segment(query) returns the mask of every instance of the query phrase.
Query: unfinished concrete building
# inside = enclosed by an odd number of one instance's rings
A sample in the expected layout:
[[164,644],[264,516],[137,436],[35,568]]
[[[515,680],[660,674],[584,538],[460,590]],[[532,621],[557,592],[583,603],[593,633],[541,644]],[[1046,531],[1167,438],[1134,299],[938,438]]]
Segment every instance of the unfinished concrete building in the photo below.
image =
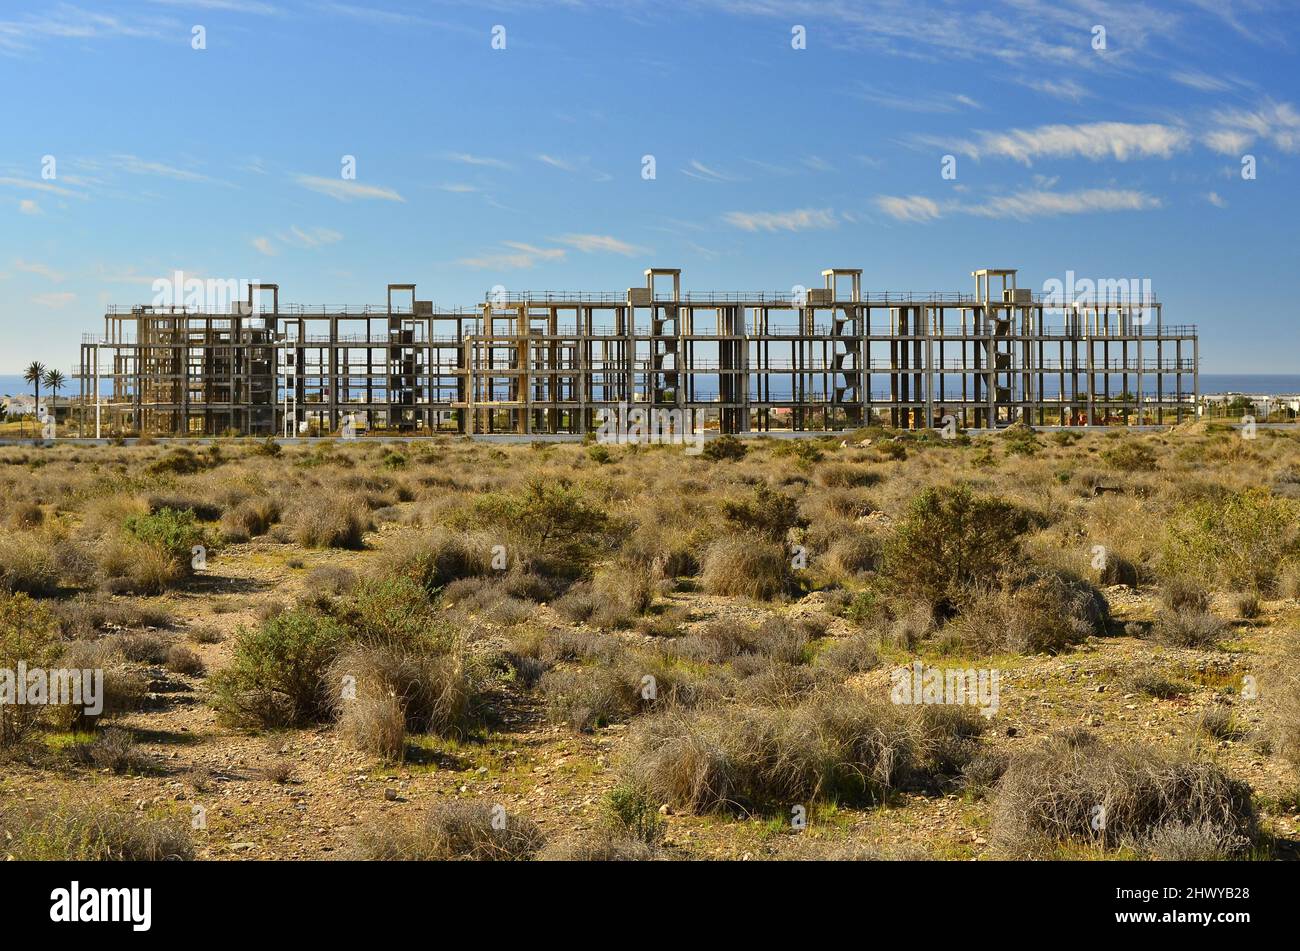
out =
[[389,284],[386,304],[360,307],[280,305],[278,285],[250,285],[245,298],[223,308],[138,306],[108,310],[103,336],[87,336],[81,345],[79,414],[82,434],[333,435],[354,433],[583,434],[598,426],[601,412],[626,406],[687,411],[706,429],[726,433],[837,430],[878,423],[913,429],[941,426],[949,416],[962,428],[999,428],[1020,420],[1039,425],[1164,424],[1193,417],[1199,392],[1196,328],[1166,325],[1157,299],[1124,293],[1064,302],[1017,287],[1015,269],[974,270],[975,293],[906,293],[865,291],[860,269],[826,269],[821,287],[773,293],[683,293],[680,270],[651,268],[643,285],[618,293],[491,292],[477,307],[447,311],[417,297],[415,284]]

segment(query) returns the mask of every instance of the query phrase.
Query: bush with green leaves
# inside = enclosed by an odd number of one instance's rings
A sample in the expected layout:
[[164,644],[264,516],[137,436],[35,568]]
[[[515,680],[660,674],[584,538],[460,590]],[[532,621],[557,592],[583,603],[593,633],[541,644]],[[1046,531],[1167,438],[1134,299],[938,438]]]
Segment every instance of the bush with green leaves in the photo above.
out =
[[1168,522],[1161,558],[1162,572],[1169,576],[1189,578],[1225,590],[1254,590],[1270,593],[1276,589],[1280,566],[1297,551],[1297,532],[1300,528],[1300,506],[1290,500],[1272,496],[1262,490],[1252,489],[1233,493],[1222,498],[1197,501],[1176,511]]
[[61,650],[57,620],[47,607],[21,594],[0,594],[0,748],[12,747],[25,741],[36,727],[46,707],[39,705],[17,703],[17,691],[24,690],[27,685],[16,682],[16,672],[20,662],[28,668],[49,668],[57,659]]
[[755,487],[752,498],[747,500],[727,500],[723,502],[722,513],[727,522],[737,530],[753,533],[783,544],[790,530],[806,523],[799,513],[797,500],[764,484],[760,484]]
[[898,596],[929,601],[940,614],[953,614],[963,591],[974,584],[989,583],[1015,564],[1020,554],[1020,538],[1033,526],[1031,514],[1011,503],[996,497],[977,496],[968,486],[962,485],[950,489],[928,488],[914,498],[885,546],[883,576],[889,591]]
[[330,698],[324,675],[346,641],[347,630],[335,619],[315,611],[297,609],[278,613],[257,627],[240,629],[236,634],[232,664],[212,677],[213,704],[225,720],[239,726],[270,727],[302,726],[322,720],[330,708]]
[[608,514],[585,496],[581,489],[564,480],[533,477],[521,488],[513,491],[491,493],[478,499],[472,509],[472,523],[499,531],[505,536],[522,542],[525,547],[542,555],[577,565],[587,565],[609,546],[612,522]]
[[193,548],[205,543],[205,535],[192,509],[163,508],[153,513],[132,515],[125,520],[124,527],[127,535],[136,541],[163,554],[176,565],[188,567],[191,562]]
[[706,441],[702,453],[703,457],[711,461],[732,460],[743,459],[748,451],[747,445],[733,435],[723,434]]
[[1131,440],[1126,440],[1101,452],[1101,457],[1110,467],[1127,472],[1155,471],[1157,467],[1157,455],[1148,444]]

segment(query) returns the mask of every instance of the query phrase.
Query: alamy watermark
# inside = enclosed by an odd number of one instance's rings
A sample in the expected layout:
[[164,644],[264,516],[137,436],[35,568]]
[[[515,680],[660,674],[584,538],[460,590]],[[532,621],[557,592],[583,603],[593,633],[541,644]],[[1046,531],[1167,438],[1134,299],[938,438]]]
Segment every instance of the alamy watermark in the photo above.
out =
[[16,669],[0,668],[0,706],[70,706],[83,707],[87,715],[98,716],[103,710],[103,669],[29,668],[24,661],[19,660]]
[[596,443],[603,445],[684,445],[686,455],[697,455],[703,452],[705,436],[697,413],[690,409],[629,408],[627,402],[620,402],[616,410],[605,408],[597,409]]
[[995,669],[969,669],[927,667],[918,659],[911,666],[897,668],[891,672],[891,701],[898,705],[949,704],[978,706],[982,715],[990,718],[996,714],[999,704],[999,671]]

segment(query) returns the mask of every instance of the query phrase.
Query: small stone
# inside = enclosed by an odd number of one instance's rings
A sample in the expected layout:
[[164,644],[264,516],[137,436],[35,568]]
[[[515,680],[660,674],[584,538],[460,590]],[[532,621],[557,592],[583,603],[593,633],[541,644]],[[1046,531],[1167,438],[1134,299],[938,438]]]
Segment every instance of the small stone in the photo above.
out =
[[388,801],[397,801],[398,797],[397,790],[391,787],[387,787],[384,791],[384,799]]

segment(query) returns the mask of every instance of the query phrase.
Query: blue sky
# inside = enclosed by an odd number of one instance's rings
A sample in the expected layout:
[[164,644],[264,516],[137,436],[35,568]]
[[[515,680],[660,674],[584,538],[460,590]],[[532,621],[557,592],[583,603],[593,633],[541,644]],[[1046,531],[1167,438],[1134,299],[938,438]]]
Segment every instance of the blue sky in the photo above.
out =
[[[33,358],[70,370],[81,332],[100,329],[105,305],[149,302],[154,281],[182,269],[189,277],[278,281],[283,302],[381,303],[387,282],[418,282],[421,296],[447,306],[476,304],[488,288],[623,291],[649,266],[681,267],[687,290],[782,290],[819,283],[823,267],[862,267],[867,289],[970,291],[974,267],[1020,267],[1022,287],[1066,277],[1149,279],[1169,322],[1199,324],[1204,372],[1300,372],[1293,286],[1300,271],[1300,24],[1295,3],[1194,0],[1156,4],[1018,0],[974,6],[928,0],[829,3],[722,0],[475,4],[291,0],[147,0],[94,4],[8,0],[0,9],[0,84],[5,90],[0,162],[0,373],[14,373]],[[356,179],[342,178],[343,156],[356,157]],[[943,177],[943,156],[955,158],[955,178]],[[194,27],[203,27],[206,49],[193,49]],[[505,49],[493,49],[494,27],[504,27]],[[643,156],[654,156],[654,178],[643,176]],[[1243,157],[1252,156],[1256,176],[1243,178]]]

